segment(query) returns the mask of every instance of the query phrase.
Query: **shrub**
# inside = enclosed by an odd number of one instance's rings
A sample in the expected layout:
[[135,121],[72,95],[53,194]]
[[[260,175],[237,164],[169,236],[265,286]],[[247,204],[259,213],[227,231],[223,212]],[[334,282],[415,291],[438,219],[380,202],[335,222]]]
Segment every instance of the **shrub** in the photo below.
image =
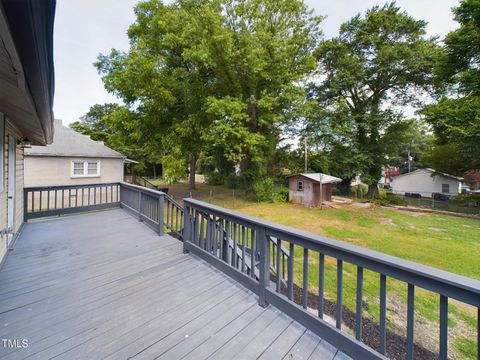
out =
[[274,184],[273,180],[270,178],[266,178],[264,179],[259,181],[254,184],[253,187],[254,193],[257,200],[257,201],[266,202],[273,202],[275,197],[275,193]]
[[289,198],[289,188],[284,186],[283,186],[278,189],[277,190],[275,194],[275,202],[288,202]]
[[223,176],[218,172],[212,172],[205,175],[205,180],[207,184],[212,185],[223,185],[225,180]]

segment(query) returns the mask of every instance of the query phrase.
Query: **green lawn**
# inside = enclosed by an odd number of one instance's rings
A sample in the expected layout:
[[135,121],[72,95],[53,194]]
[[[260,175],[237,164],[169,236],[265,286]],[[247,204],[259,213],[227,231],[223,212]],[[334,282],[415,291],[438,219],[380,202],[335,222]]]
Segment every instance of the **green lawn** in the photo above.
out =
[[[251,215],[378,251],[480,280],[480,221],[441,215],[403,212],[379,207],[368,208],[346,205],[333,209],[312,209],[297,205],[283,203],[269,204],[246,201],[243,193],[222,187],[200,184],[197,190],[191,192],[193,197],[207,201]],[[449,308],[450,339],[453,358],[476,358],[476,309],[451,301]],[[439,299],[435,294],[417,288],[416,295],[416,339],[432,351],[438,351],[438,329]],[[405,335],[406,284],[390,279],[387,286],[390,327],[401,335]],[[366,315],[377,319],[379,306],[378,301],[379,287],[378,274],[365,270],[364,279],[364,300],[366,304]],[[355,310],[356,268],[352,265],[344,264],[344,303],[349,309]],[[336,297],[336,260],[327,258],[326,267],[326,296],[333,301]],[[317,289],[318,279],[318,256],[314,253],[309,262],[309,286],[311,291]],[[169,185],[169,192],[178,199],[191,195],[185,184]],[[302,249],[297,249],[295,266],[296,282],[302,284]],[[402,326],[392,326],[402,322]]]

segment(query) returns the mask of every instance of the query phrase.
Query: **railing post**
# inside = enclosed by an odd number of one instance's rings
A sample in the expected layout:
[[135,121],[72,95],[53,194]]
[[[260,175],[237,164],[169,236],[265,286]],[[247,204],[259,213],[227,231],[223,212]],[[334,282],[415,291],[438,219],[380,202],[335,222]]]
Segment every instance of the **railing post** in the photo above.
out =
[[[28,220],[28,190],[26,189],[25,188],[23,193],[24,199],[23,200],[24,204],[24,222],[27,222]],[[33,193],[32,196],[33,198]],[[32,210],[33,212],[33,209]]]
[[190,212],[190,206],[186,203],[184,203],[184,222],[183,249],[183,253],[185,254],[189,252],[186,248],[186,244],[190,237],[191,232],[190,225],[191,227]]
[[[266,300],[266,293],[269,286],[270,280],[270,263],[269,242],[267,239],[264,226],[257,229],[257,247],[260,251],[259,274],[259,305],[265,308],[268,304]],[[252,252],[252,256],[255,256],[254,252]],[[256,269],[252,269],[254,273]]]
[[160,195],[158,203],[159,205],[158,213],[159,219],[159,227],[158,232],[160,236],[163,236],[164,234],[164,200],[165,196],[163,194],[161,195]]

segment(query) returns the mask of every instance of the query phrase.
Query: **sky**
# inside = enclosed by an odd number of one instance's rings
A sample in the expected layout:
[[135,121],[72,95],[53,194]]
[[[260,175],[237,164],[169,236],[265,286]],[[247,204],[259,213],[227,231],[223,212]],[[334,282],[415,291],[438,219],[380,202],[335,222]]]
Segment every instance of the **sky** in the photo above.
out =
[[[135,19],[132,8],[139,0],[57,0],[54,40],[55,72],[55,88],[54,115],[66,124],[76,121],[89,110],[91,105],[119,101],[104,89],[101,79],[93,65],[100,53],[107,54],[113,48],[127,52],[129,44],[126,32]],[[458,26],[452,19],[451,8],[458,4],[458,0],[396,0],[398,5],[412,16],[429,22],[427,29],[429,35],[442,37]],[[370,0],[304,0],[317,14],[327,16],[321,26],[326,38],[334,37],[338,32],[339,25],[358,13],[378,4],[382,4],[386,1]]]

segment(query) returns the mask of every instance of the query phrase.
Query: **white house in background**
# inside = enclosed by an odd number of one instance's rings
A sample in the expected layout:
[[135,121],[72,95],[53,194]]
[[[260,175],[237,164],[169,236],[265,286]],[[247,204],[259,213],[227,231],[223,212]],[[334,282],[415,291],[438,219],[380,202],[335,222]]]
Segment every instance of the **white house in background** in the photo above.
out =
[[432,169],[428,168],[424,169],[419,169],[412,172],[400,175],[393,178],[391,182],[392,190],[393,193],[401,194],[410,193],[417,193],[424,197],[431,197],[433,193],[441,193],[447,195],[457,195],[461,192],[462,178],[443,173],[439,173]]
[[106,146],[101,142],[92,140],[89,136],[83,135],[68,127],[62,125],[61,119],[54,121],[54,136],[52,144],[45,146],[33,146],[25,150],[25,174],[24,179],[25,187],[68,185],[97,183],[107,183],[123,181],[124,177],[124,163],[128,161],[124,155]]

